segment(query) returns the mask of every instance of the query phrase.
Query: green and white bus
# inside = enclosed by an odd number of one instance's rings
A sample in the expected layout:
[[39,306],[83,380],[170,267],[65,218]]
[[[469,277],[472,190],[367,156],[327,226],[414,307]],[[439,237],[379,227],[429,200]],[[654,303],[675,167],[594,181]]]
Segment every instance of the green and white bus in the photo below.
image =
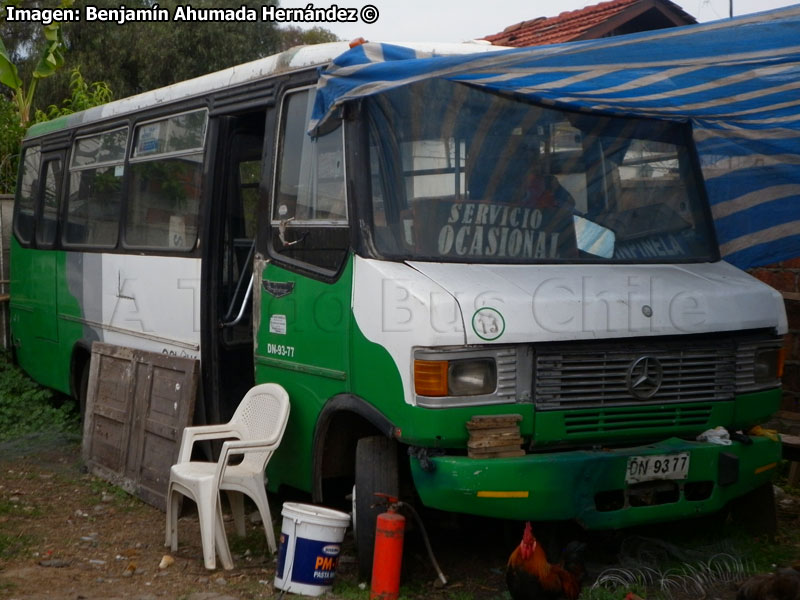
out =
[[[400,493],[434,509],[509,519],[576,520],[589,529],[605,529],[707,514],[769,482],[780,457],[780,444],[763,436],[721,445],[696,440],[707,429],[748,430],[779,407],[785,313],[778,293],[720,260],[693,140],[686,123],[574,113],[432,77],[346,104],[317,136],[307,134],[319,69],[347,48],[343,43],[294,50],[34,126],[24,141],[15,208],[11,261],[12,339],[19,364],[39,382],[84,400],[91,344],[95,341],[198,359],[202,375],[197,420],[225,422],[249,386],[273,381],[285,386],[293,403],[286,435],[269,468],[269,486],[303,489],[317,502],[338,505],[352,492],[362,574],[370,570],[375,491]],[[490,51],[479,44],[436,47],[439,54]]]

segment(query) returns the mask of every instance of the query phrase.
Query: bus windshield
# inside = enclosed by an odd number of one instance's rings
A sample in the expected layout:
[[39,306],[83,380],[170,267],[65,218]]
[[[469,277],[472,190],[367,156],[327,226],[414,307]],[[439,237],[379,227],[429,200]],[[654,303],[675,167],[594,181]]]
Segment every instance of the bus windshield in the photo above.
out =
[[432,79],[366,98],[363,113],[368,132],[371,191],[367,213],[371,216],[371,246],[381,257],[417,260],[520,263],[600,261],[605,262],[695,262],[716,260],[717,253],[686,123],[565,112],[452,82]]

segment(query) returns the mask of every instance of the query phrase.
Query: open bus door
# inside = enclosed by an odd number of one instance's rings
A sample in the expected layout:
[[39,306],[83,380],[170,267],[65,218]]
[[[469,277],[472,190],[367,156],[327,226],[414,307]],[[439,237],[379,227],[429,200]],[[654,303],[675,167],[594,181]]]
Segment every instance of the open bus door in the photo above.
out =
[[239,401],[253,384],[252,273],[257,206],[264,135],[264,113],[260,112],[241,116],[226,116],[215,120],[215,155],[214,174],[207,221],[209,243],[204,248],[203,279],[204,319],[202,345],[203,351],[206,422],[226,422],[232,415]]

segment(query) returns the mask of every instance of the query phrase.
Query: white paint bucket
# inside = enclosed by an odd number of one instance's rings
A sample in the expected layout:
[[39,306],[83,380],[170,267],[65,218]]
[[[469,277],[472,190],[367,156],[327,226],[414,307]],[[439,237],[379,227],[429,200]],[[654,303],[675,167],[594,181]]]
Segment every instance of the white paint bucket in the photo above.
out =
[[330,590],[334,580],[342,542],[346,530],[350,523],[349,514],[319,506],[286,502],[282,509],[283,520],[281,530],[277,569],[274,584],[275,588],[289,592],[311,596],[318,596]]

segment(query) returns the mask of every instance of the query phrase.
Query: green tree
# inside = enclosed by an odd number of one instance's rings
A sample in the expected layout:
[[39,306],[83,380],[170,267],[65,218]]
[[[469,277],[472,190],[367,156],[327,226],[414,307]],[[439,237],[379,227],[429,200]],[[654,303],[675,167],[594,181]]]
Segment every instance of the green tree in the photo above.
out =
[[[65,46],[60,23],[53,23],[42,26],[25,23],[15,30],[5,20],[6,6],[18,4],[18,0],[6,0],[0,4],[0,85],[0,153],[0,192],[13,192],[16,176],[20,142],[30,120],[37,91],[41,81],[52,76],[63,66]],[[68,9],[74,0],[61,0],[59,7]],[[11,49],[7,48],[4,39],[13,41]],[[21,37],[20,32],[30,37]]]
[[[66,48],[67,67],[79,67],[86,81],[105,81],[114,92],[115,97],[125,97],[260,58],[298,45],[336,41],[336,35],[318,26],[305,31],[295,27],[278,28],[275,24],[258,20],[253,22],[128,22],[122,25],[107,22],[82,20],[62,23],[61,30]],[[29,49],[42,43],[43,29],[24,22],[7,23],[0,19],[0,37],[4,40],[9,56],[16,63],[23,78],[35,68]],[[69,72],[63,71],[40,83],[33,107],[40,109],[56,104],[69,95]],[[122,4],[128,9],[147,8],[153,4],[152,0],[94,0],[90,3],[100,9],[119,9]],[[219,0],[195,0],[189,4],[194,8],[220,8]],[[173,14],[176,6],[186,4],[184,0],[160,0],[157,5]],[[59,0],[25,0],[26,7],[54,7]],[[263,5],[277,4],[277,0],[248,0],[244,4],[259,11]],[[89,1],[81,0],[79,6]]]
[[[106,81],[117,97],[125,97],[253,60],[277,52],[280,46],[280,31],[272,23],[262,22],[128,22],[122,25],[88,21],[64,23],[64,38],[68,48],[70,65],[78,65],[87,81]],[[52,104],[66,95],[67,78],[63,74],[47,82],[47,92],[42,97]],[[194,8],[220,8],[218,0],[195,0],[190,4]],[[120,8],[120,0],[95,0],[91,3],[99,8]],[[160,0],[158,4],[159,8],[168,9],[172,15],[177,4],[187,4],[182,0]],[[147,0],[127,0],[124,4],[126,8],[146,8],[152,3]],[[259,10],[262,5],[275,3],[267,0],[252,0],[242,4]]]
[[10,101],[0,94],[0,193],[10,193],[14,191],[18,163],[20,142],[24,133],[25,129],[21,124],[16,106]]
[[83,78],[80,69],[76,67],[70,71],[70,95],[62,101],[61,105],[51,105],[44,111],[37,109],[35,117],[35,122],[41,122],[88,109],[89,108],[110,102],[113,97],[111,90],[106,82],[94,82],[90,84]]
[[[334,33],[320,27],[305,30],[295,27],[281,28],[266,22],[129,22],[122,25],[97,21],[67,22],[47,28],[28,22],[8,22],[0,17],[0,36],[4,66],[2,83],[9,81],[12,85],[3,89],[8,99],[25,108],[25,118],[18,124],[0,98],[0,190],[13,188],[19,139],[26,123],[35,112],[37,120],[79,110],[108,100],[103,90],[113,89],[116,97],[124,97],[267,56],[297,45],[336,41]],[[25,6],[31,8],[51,8],[71,5],[74,0],[26,0]],[[119,9],[122,5],[119,0],[93,0],[92,4],[101,9]],[[131,9],[151,7],[153,0],[126,0],[124,7]],[[219,8],[217,0],[194,0],[190,5],[195,8]],[[161,0],[157,5],[174,13],[174,8],[184,0]],[[261,6],[278,3],[274,0],[252,0],[245,5],[260,11]],[[80,89],[73,70],[53,73],[67,58],[67,66],[79,69]],[[42,69],[34,52],[34,48],[45,48]],[[22,81],[35,80],[34,87],[18,93]],[[20,0],[0,0],[0,7]],[[85,81],[102,81],[106,83],[87,85]]]
[[[320,27],[303,31],[296,27],[279,28],[275,24],[258,20],[252,22],[129,22],[120,26],[110,23],[81,21],[64,23],[64,38],[69,50],[69,64],[79,66],[84,77],[89,81],[106,81],[118,99],[268,56],[296,45],[337,41],[333,33]],[[51,105],[66,96],[68,82],[65,72],[45,82],[41,99]],[[265,5],[278,3],[274,0],[251,0],[230,5],[236,7],[243,5],[259,10]],[[195,0],[189,4],[194,8],[220,8],[219,0]],[[161,0],[157,5],[173,14],[176,6],[187,3],[183,0]],[[120,0],[96,0],[91,3],[99,8],[119,8]],[[128,0],[124,3],[127,8],[140,8],[150,5],[149,0]]]
[[[21,124],[16,105],[0,94],[0,193],[13,193],[15,186],[20,146],[26,128]],[[83,78],[79,69],[75,68],[70,73],[70,95],[58,105],[50,105],[46,111],[36,110],[34,121],[41,122],[90,108],[111,101],[113,96],[107,84],[100,82],[89,83]]]
[[[12,57],[0,38],[0,82],[11,90],[11,100],[16,107],[22,125],[26,126],[30,118],[35,94],[40,80],[51,76],[63,66],[65,46],[60,22],[53,22],[42,27],[44,43],[38,53],[38,60],[26,86]],[[73,0],[61,0],[60,8],[68,8],[72,6]],[[18,2],[5,2],[2,6],[2,15],[5,20],[5,7]]]
[[332,32],[322,27],[314,27],[304,30],[296,26],[289,26],[280,29],[281,41],[281,50],[285,50],[295,46],[316,44],[339,41],[339,38]]

